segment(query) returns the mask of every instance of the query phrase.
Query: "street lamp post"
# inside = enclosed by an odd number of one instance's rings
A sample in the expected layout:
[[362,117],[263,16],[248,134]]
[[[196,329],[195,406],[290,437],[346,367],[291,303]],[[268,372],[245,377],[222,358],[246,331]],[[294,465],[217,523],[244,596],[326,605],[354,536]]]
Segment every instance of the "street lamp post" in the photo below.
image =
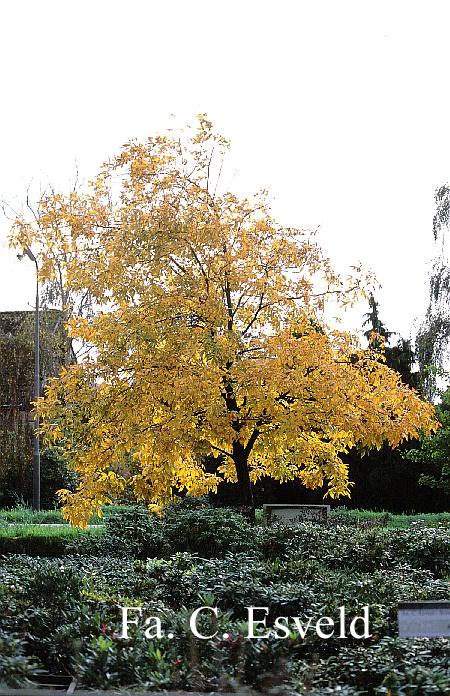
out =
[[[19,258],[26,256],[35,264],[36,270],[36,299],[35,310],[34,333],[34,401],[36,402],[40,395],[40,360],[39,337],[39,287],[38,266],[37,259],[29,248],[25,246],[22,255],[18,255]],[[39,417],[37,411],[35,411],[33,442],[33,489],[32,508],[36,511],[40,511],[40,450],[39,427]]]

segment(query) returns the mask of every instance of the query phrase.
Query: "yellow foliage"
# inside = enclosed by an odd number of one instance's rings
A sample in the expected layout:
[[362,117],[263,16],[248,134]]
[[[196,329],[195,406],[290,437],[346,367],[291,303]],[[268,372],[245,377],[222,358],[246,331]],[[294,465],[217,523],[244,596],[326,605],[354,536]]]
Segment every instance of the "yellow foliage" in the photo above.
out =
[[[72,337],[94,347],[89,359],[65,369],[58,379],[52,381],[38,407],[45,441],[62,443],[80,479],[76,492],[60,492],[68,520],[83,527],[94,509],[129,486],[149,506],[161,506],[182,490],[197,496],[216,489],[222,480],[239,482],[244,502],[251,502],[249,485],[265,475],[283,481],[297,479],[311,489],[326,483],[330,497],[349,495],[348,470],[339,456],[353,446],[380,447],[385,440],[396,447],[403,439],[436,429],[433,406],[421,400],[374,352],[361,350],[354,336],[327,328],[320,317],[329,298],[343,306],[358,299],[366,279],[359,268],[345,281],[336,275],[310,233],[282,227],[272,218],[263,193],[254,199],[240,198],[228,192],[217,194],[212,181],[212,162],[227,146],[202,116],[197,130],[190,138],[171,135],[126,144],[119,155],[106,163],[85,194],[48,194],[42,199],[36,221],[17,220],[12,231],[12,245],[27,242],[39,257],[41,281],[50,281],[62,270],[69,293],[88,293],[97,309],[95,316],[73,318],[69,324]],[[206,473],[203,463],[209,454],[223,457],[215,473]]]

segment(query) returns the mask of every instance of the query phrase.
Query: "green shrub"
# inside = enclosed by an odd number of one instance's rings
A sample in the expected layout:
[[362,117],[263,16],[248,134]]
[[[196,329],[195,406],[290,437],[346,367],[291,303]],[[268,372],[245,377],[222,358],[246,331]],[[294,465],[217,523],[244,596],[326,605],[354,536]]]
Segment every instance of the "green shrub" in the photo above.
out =
[[82,540],[82,551],[96,551],[98,555],[102,553],[133,558],[143,558],[169,555],[170,551],[168,543],[164,536],[160,518],[154,514],[150,514],[147,509],[141,506],[133,506],[122,511],[118,514],[112,514],[105,521],[105,530],[101,540],[89,540],[87,543],[94,547],[90,549],[86,545],[86,541]]
[[37,662],[24,654],[25,646],[25,641],[14,636],[14,634],[6,634],[0,628],[0,688],[9,687],[17,688],[25,685],[30,676],[39,671],[39,666]]
[[222,556],[226,553],[235,553],[253,548],[256,543],[255,529],[242,515],[227,508],[202,508],[193,510],[168,509],[161,521],[172,552],[179,551],[188,551],[209,558]]
[[186,496],[182,498],[181,497],[177,498],[174,502],[166,506],[165,511],[171,511],[192,510],[203,509],[207,508],[210,509],[214,509],[215,507],[207,495],[193,497],[195,496]]
[[368,573],[383,568],[394,568],[400,564],[431,571],[437,577],[447,577],[450,571],[450,538],[445,527],[428,528],[419,524],[407,529],[385,529],[374,526],[368,528],[337,525],[330,527],[306,523],[291,527],[280,524],[251,526],[243,516],[227,508],[214,508],[202,505],[192,507],[190,503],[179,507],[169,506],[161,517],[150,513],[143,507],[128,508],[106,519],[104,536],[79,537],[68,549],[76,552],[97,555],[107,553],[111,555],[144,559],[153,557],[166,558],[176,553],[193,553],[205,558],[223,557],[228,553],[253,553],[269,560],[294,558],[298,561],[315,561],[324,567],[337,570],[352,569],[357,572]]
[[421,696],[431,694],[447,694],[450,687],[450,642],[444,638],[431,641],[425,639],[403,640],[396,638],[384,638],[362,650],[352,647],[342,647],[338,655],[329,657],[314,664],[304,661],[297,666],[298,678],[293,681],[300,692],[309,693],[308,687],[313,684],[317,688],[325,688],[331,684],[354,687],[360,694],[404,694]]
[[[251,548],[257,544],[257,535],[255,529],[239,514],[227,508],[214,508],[201,505],[195,506],[181,504],[180,506],[169,506],[161,516],[151,514],[143,507],[133,507],[116,515],[112,515],[105,521],[105,533],[98,545],[98,550],[112,554],[137,558],[166,557],[177,552],[197,553],[205,557],[223,556],[226,552],[236,552]],[[81,549],[84,554],[87,548],[82,542]]]
[[64,561],[16,556],[11,566],[11,574],[8,579],[9,593],[4,592],[0,604],[2,623],[11,633],[18,632],[26,636],[26,643],[28,652],[39,659],[46,669],[56,673],[69,670],[73,665],[74,647],[73,622],[75,609],[79,602],[82,583],[82,576],[72,564],[66,565]]
[[67,544],[67,539],[53,535],[51,536],[41,536],[29,535],[31,536],[9,537],[0,537],[0,555],[9,554],[25,554],[29,556],[39,556],[56,558],[65,555]]
[[[9,555],[0,565],[0,612],[4,632],[24,640],[24,655],[36,656],[46,669],[56,672],[76,672],[86,687],[136,686],[160,689],[217,689],[225,677],[262,688],[291,664],[299,693],[313,685],[317,694],[339,684],[347,695],[387,693],[389,678],[400,683],[398,693],[410,694],[414,678],[425,687],[422,693],[446,693],[435,690],[447,680],[448,641],[399,641],[394,638],[397,632],[397,605],[400,600],[449,599],[449,583],[434,578],[431,571],[398,564],[365,573],[336,563],[340,548],[331,556],[327,530],[323,530],[322,547],[311,560],[297,551],[285,558],[266,559],[258,552],[227,553],[221,558],[202,558],[186,551],[165,559],[100,558],[81,556],[56,560]],[[311,632],[303,642],[297,638],[278,640],[273,636],[255,641],[245,641],[246,606],[270,606],[269,626],[275,615],[307,616],[337,615],[338,609],[344,603],[348,620],[369,603],[372,639],[364,642],[334,638],[324,641]],[[144,606],[147,615],[159,615],[176,636],[174,640],[144,641],[137,630],[129,642],[118,639],[122,606]],[[204,603],[220,607],[218,639],[193,642],[185,627],[191,611]],[[311,528],[304,529],[302,538],[312,546],[315,538]],[[320,559],[321,550],[334,560],[324,565]],[[223,639],[221,633],[225,629],[231,637]],[[402,669],[403,662],[412,669]]]
[[397,530],[397,532],[389,532],[389,548],[392,555],[396,560],[401,560],[418,568],[430,570],[437,577],[447,577],[450,572],[450,535],[448,530],[444,528],[429,528],[417,523],[413,528],[405,530]]
[[[299,693],[374,696],[381,694],[445,694],[449,687],[449,640],[398,640],[397,618],[398,601],[450,600],[450,587],[445,578],[448,572],[449,540],[445,529],[421,527],[403,530],[303,524],[298,527],[251,527],[243,517],[233,511],[202,505],[192,508],[189,502],[179,508],[169,507],[162,516],[149,515],[144,508],[130,508],[109,519],[102,535],[96,530],[80,533],[70,529],[48,530],[47,535],[66,536],[65,556],[58,559],[8,555],[0,561],[0,613],[4,635],[19,641],[24,661],[38,661],[53,673],[76,673],[86,687],[136,687],[154,689],[198,690],[239,689],[248,683],[263,691],[277,676],[286,681],[291,670],[291,680]],[[313,631],[303,641],[294,635],[285,640],[277,640],[273,633],[266,639],[246,641],[247,606],[269,606],[268,627],[275,616],[317,617],[327,615],[337,618],[340,605],[345,605],[348,621],[369,604],[371,639],[363,641],[333,637],[324,642]],[[120,606],[143,606],[147,615],[160,616],[176,637],[172,640],[145,641],[138,630],[129,642],[117,639],[121,621]],[[193,641],[186,622],[193,609],[205,604],[220,607],[219,634],[215,640]],[[69,543],[78,555],[68,555]]]

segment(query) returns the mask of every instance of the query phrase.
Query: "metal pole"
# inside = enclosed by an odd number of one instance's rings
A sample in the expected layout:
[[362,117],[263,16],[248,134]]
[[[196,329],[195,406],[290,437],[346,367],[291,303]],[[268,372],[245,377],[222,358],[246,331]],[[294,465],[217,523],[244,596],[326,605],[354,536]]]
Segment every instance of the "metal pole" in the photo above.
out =
[[[36,511],[40,511],[40,451],[39,428],[39,417],[36,412],[34,421],[33,450],[33,493],[32,508]],[[40,363],[39,334],[39,290],[38,267],[36,259],[34,259],[36,266],[36,298],[35,315],[34,338],[34,401],[36,402],[40,395]]]

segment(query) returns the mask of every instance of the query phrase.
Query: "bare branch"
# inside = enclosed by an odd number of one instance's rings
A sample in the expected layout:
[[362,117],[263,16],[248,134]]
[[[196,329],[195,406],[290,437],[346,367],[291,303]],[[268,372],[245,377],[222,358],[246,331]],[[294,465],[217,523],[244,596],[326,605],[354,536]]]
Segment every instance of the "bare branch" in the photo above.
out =
[[214,445],[213,445],[208,441],[207,441],[209,446],[213,449],[232,459],[233,461],[233,457],[232,453],[230,453]]
[[256,321],[259,315],[259,314],[263,308],[270,306],[271,305],[267,304],[263,307],[263,302],[265,295],[264,291],[260,296],[258,306],[253,316],[253,317],[246,327],[242,332],[242,336],[245,336],[246,334],[250,329]]
[[188,271],[171,255],[169,255],[169,258],[176,267],[185,274]]
[[207,274],[201,261],[192,245],[193,244],[189,244],[189,248],[193,257],[198,265],[205,280],[205,283],[208,294],[209,292],[209,279]]

